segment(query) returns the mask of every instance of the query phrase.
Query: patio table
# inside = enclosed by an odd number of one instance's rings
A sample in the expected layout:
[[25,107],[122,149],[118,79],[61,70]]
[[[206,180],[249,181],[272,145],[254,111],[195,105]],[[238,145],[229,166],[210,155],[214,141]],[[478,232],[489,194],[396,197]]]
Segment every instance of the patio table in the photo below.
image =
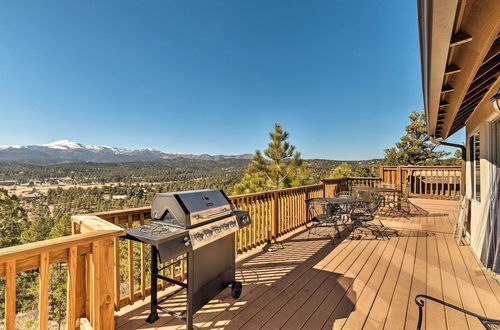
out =
[[307,203],[321,203],[321,202],[340,205],[341,204],[348,204],[355,203],[356,201],[354,197],[336,197],[332,198],[311,198],[306,200]]

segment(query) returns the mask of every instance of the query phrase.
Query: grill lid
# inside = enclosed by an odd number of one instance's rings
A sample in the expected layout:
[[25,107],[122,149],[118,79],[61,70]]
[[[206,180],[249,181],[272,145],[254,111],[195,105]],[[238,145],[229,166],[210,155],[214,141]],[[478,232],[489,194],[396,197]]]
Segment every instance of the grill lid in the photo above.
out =
[[222,217],[232,215],[232,210],[230,202],[226,195],[220,190],[195,190],[193,191],[187,191],[171,193],[159,193],[155,195],[152,201],[151,215],[153,219],[159,220],[163,220],[171,224],[185,228],[211,221]]

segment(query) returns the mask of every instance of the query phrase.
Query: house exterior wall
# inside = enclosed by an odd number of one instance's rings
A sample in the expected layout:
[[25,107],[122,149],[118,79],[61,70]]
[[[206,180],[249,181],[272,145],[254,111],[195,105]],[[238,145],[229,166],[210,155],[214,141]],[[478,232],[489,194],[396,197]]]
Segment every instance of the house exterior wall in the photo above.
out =
[[[499,150],[496,150],[500,144],[499,140],[493,148],[492,123],[500,118],[500,113],[494,110],[492,104],[483,102],[482,106],[477,109],[466,123],[466,141],[467,153],[466,176],[466,196],[471,198],[471,218],[469,238],[473,250],[479,259],[483,249],[485,237],[486,219],[492,174],[491,167],[497,162]],[[472,174],[471,152],[470,137],[478,132],[480,133],[480,171],[481,201],[477,201],[474,197],[474,188]]]

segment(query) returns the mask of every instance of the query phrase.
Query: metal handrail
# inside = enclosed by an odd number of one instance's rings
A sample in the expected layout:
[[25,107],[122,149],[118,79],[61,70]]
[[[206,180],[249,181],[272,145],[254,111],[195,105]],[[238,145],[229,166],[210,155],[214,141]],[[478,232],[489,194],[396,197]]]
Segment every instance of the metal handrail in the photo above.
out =
[[419,317],[417,327],[418,330],[422,329],[421,328],[423,315],[424,299],[428,299],[441,304],[445,306],[456,310],[466,314],[477,318],[486,329],[492,329],[489,325],[500,325],[500,320],[485,317],[469,311],[439,299],[426,295],[420,294],[415,297],[415,302],[419,309]]

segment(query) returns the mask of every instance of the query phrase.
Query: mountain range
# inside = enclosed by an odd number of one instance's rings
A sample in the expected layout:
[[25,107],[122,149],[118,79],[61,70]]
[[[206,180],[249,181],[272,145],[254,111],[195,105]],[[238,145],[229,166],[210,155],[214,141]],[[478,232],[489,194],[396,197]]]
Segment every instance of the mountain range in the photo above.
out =
[[0,161],[9,161],[38,164],[53,164],[75,162],[98,162],[102,163],[115,162],[148,161],[152,161],[183,158],[189,159],[208,160],[235,159],[252,159],[252,154],[230,155],[187,154],[166,152],[150,148],[132,149],[119,148],[105,145],[97,146],[86,145],[68,140],[61,140],[48,144],[17,146],[0,146]]

